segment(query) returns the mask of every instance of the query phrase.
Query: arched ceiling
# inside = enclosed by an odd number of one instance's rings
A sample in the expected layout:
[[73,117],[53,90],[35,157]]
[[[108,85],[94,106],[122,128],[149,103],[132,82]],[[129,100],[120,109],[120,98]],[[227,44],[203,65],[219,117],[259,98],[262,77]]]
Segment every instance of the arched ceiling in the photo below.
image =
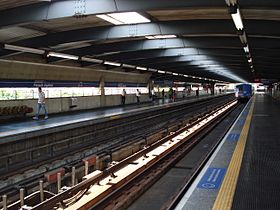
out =
[[[279,80],[280,76],[278,56],[280,52],[280,1],[270,0],[217,0],[104,0],[61,0],[43,1],[12,0],[0,2],[0,43],[27,47],[104,60],[178,73],[232,82],[237,81],[252,81],[256,78],[262,78],[274,80]],[[151,20],[147,23],[115,25],[97,17],[96,15],[111,13],[126,12],[135,11]],[[242,16],[246,40],[246,44],[240,40],[240,32],[236,29],[227,6],[238,4]],[[11,59],[16,54],[19,59],[18,52],[1,48],[0,53],[0,58]],[[145,37],[154,35],[177,35],[170,39],[159,39],[149,40]],[[61,62],[60,58],[50,58],[47,62],[54,63]],[[251,54],[243,52],[247,43]],[[25,58],[29,54],[20,52]],[[254,61],[248,63],[248,58]],[[155,78],[158,73],[154,72]],[[43,58],[38,56],[38,60]],[[80,64],[86,66],[90,64]]]

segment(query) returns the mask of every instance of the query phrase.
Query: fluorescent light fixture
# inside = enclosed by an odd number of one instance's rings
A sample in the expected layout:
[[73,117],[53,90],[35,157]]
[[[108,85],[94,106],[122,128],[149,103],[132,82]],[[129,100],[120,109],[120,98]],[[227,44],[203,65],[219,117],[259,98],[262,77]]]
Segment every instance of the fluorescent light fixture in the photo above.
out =
[[248,62],[251,63],[252,62],[252,58],[248,59]]
[[160,70],[158,70],[158,73],[165,74],[167,72]]
[[86,57],[82,57],[81,60],[87,62],[100,63],[100,64],[103,63],[103,60],[91,58]]
[[233,14],[231,14],[233,20],[236,28],[238,30],[243,30],[243,24],[242,19],[241,17],[239,8],[237,8],[237,12]]
[[249,49],[248,45],[243,48],[245,52],[245,53],[249,53]]
[[108,22],[113,23],[115,25],[119,25],[123,24],[123,23],[107,15],[96,15],[97,17],[107,21]]
[[122,67],[129,68],[133,69],[137,67],[136,66],[127,64],[122,64]]
[[153,72],[157,72],[159,70],[150,68],[148,70]]
[[190,77],[188,75],[184,75],[184,77]]
[[146,71],[147,69],[148,68],[144,67],[137,66],[136,69],[138,70],[142,70]]
[[166,70],[166,74],[170,74],[173,75],[173,72],[167,71]]
[[178,36],[174,35],[153,35],[151,36],[146,36],[144,37],[151,40],[154,39],[164,39],[175,38]]
[[248,42],[247,41],[247,37],[245,31],[244,31],[242,35],[239,36],[240,39],[243,44],[247,44]]
[[178,76],[178,73],[173,73],[173,75]]
[[104,64],[107,65],[116,66],[120,67],[121,65],[121,63],[112,62],[108,61],[105,61]]
[[32,48],[26,47],[17,46],[8,44],[4,44],[4,49],[18,51],[28,53],[38,54],[43,55],[45,52],[45,50],[36,49]]
[[49,57],[49,56],[54,57],[67,59],[74,60],[78,60],[79,58],[78,56],[72,55],[61,53],[54,52],[50,52],[46,55]]
[[97,17],[105,20],[116,25],[129,24],[146,23],[151,22],[150,20],[136,12],[124,12],[120,13],[112,13],[100,15],[96,15]]
[[146,39],[150,39],[151,40],[156,38],[153,36],[145,36]]

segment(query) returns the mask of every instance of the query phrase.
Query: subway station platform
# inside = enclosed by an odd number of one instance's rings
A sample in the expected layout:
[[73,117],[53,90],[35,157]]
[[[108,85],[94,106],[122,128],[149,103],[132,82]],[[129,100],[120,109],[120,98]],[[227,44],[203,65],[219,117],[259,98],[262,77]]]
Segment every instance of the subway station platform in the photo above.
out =
[[279,168],[280,152],[280,134],[279,130],[280,102],[275,100],[270,95],[255,95],[246,106],[215,152],[205,166],[177,206],[175,210],[207,210],[211,209],[218,210],[236,210],[245,209],[247,210],[280,209],[279,195],[280,193],[280,172]]
[[192,96],[188,97],[184,100],[180,100],[173,102],[168,99],[158,99],[153,102],[147,103],[113,107],[98,109],[84,111],[74,112],[69,112],[62,114],[52,115],[45,121],[41,115],[41,119],[37,120],[32,120],[32,118],[19,122],[11,122],[0,124],[0,143],[16,140],[23,138],[33,137],[35,133],[39,135],[47,134],[49,132],[54,132],[73,128],[87,125],[93,121],[95,122],[99,122],[102,120],[106,120],[113,119],[121,117],[125,117],[135,113],[140,113],[151,109],[155,109],[173,105],[180,103],[189,103],[193,102],[197,100],[204,99],[211,97],[216,97],[209,95],[203,95],[198,97]]

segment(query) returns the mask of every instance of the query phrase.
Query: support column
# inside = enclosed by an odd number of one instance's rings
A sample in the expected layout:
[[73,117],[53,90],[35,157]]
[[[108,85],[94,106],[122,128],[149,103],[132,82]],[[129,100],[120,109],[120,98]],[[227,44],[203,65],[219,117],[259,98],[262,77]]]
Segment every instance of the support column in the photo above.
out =
[[210,87],[211,95],[215,95],[214,94],[215,88],[214,90],[215,86],[215,83],[213,81],[211,84],[210,82]]
[[149,80],[147,87],[149,91],[148,90],[149,98],[152,97],[152,90],[154,87],[154,81],[153,80]]
[[100,106],[102,107],[106,106],[106,102],[105,91],[105,84],[104,77],[101,77],[99,86],[101,94],[100,99]]

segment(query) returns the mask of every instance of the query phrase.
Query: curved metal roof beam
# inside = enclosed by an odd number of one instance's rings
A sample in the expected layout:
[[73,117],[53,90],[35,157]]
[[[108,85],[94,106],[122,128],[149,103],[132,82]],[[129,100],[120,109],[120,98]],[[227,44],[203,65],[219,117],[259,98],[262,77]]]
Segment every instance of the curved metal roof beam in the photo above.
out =
[[21,46],[26,46],[39,48],[40,47],[49,47],[67,43],[73,43],[81,41],[99,41],[115,39],[128,38],[132,39],[135,38],[144,37],[148,35],[168,35],[173,34],[177,35],[192,34],[203,34],[201,35],[213,34],[213,32],[216,34],[236,34],[235,27],[231,23],[231,19],[227,20],[216,20],[212,22],[208,20],[177,21],[157,22],[129,25],[107,26],[87,28],[69,31],[60,32],[46,35],[25,40],[20,41],[12,43]]
[[[152,0],[110,0],[85,0],[81,1],[73,0],[61,0],[59,1],[45,2],[24,6],[23,6],[1,11],[0,16],[0,28],[9,26],[20,25],[42,21],[49,21],[55,19],[71,17],[77,17],[110,13],[116,12],[139,11],[167,10],[198,7],[203,8],[224,7],[223,2],[218,0],[207,1],[203,0]],[[270,8],[272,9],[280,7],[280,2],[275,0],[238,0],[239,4],[241,4],[243,8],[264,9]],[[235,0],[225,0],[229,2],[235,2]]]
[[152,0],[154,1],[146,0],[100,0],[85,0],[81,1],[73,0],[59,0],[61,1],[43,2],[39,3],[15,8],[1,11],[0,18],[0,28],[15,25],[21,25],[33,22],[44,21],[61,18],[74,17],[78,17],[92,15],[111,13],[117,12],[138,11],[143,11],[175,9],[181,8],[200,7],[224,7],[221,1],[215,0],[210,3],[203,0],[190,0],[186,1],[178,0]]

